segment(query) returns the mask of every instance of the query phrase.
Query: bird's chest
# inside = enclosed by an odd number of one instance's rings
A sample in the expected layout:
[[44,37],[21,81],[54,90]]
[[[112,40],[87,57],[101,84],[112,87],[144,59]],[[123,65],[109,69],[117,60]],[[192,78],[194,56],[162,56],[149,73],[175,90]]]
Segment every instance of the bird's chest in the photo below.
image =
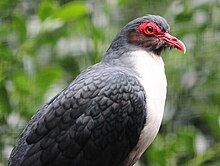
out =
[[138,143],[129,155],[130,161],[127,161],[127,165],[133,164],[134,163],[139,159],[141,155],[152,142],[156,136],[159,130],[161,123],[163,115],[166,96],[166,91],[167,83],[165,74],[164,69],[164,65],[163,61],[161,57],[156,55],[152,55],[145,52],[138,52],[138,51],[134,54],[137,56],[133,58],[135,69],[139,76],[138,78],[144,89],[146,93],[146,110],[147,114],[146,119],[146,123],[141,133]]
[[162,120],[164,110],[166,95],[166,91],[167,83],[165,73],[155,68],[150,72],[145,72],[145,75],[144,75],[140,78],[139,79],[146,92],[146,123],[143,129],[137,146],[136,149],[139,154],[137,154],[138,158],[152,142],[156,136],[159,130]]

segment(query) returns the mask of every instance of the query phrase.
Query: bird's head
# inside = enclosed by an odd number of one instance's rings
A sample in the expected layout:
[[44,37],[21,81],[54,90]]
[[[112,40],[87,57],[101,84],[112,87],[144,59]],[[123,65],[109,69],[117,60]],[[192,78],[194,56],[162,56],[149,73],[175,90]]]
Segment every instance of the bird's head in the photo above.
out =
[[113,42],[113,44],[109,47],[115,49],[119,49],[116,47],[124,47],[124,45],[138,49],[143,49],[147,51],[152,52],[155,54],[160,55],[162,51],[166,49],[167,48],[176,48],[181,51],[185,53],[186,52],[186,48],[183,42],[178,39],[170,34],[170,30],[169,26],[167,22],[163,17],[155,15],[147,15],[142,17],[141,17],[134,20],[128,23],[121,31]]

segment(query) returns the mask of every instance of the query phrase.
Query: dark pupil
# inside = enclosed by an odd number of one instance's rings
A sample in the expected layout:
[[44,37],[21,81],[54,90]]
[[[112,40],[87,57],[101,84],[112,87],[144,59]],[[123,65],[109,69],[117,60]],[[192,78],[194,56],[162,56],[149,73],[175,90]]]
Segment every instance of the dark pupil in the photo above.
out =
[[147,29],[148,32],[153,32],[153,27],[152,26],[148,26]]

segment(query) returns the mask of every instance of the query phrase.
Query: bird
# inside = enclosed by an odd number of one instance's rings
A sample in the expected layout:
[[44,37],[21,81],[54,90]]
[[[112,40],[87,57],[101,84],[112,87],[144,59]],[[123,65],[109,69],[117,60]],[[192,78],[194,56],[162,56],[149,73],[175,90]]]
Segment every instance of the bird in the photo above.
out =
[[113,40],[100,62],[82,71],[68,86],[40,108],[27,124],[11,153],[9,160],[9,166],[117,166],[130,166],[134,165],[155,138],[159,130],[163,116],[167,87],[167,81],[165,73],[164,64],[161,53],[168,48],[175,48],[185,54],[187,48],[183,42],[170,34],[170,26],[162,16],[148,14],[131,21],[123,27]]

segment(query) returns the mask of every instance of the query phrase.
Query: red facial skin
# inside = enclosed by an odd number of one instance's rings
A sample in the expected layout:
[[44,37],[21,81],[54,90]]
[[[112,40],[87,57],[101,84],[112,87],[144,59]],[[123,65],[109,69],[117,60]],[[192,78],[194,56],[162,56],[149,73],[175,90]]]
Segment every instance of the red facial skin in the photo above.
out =
[[164,41],[167,45],[174,46],[172,47],[176,48],[184,53],[186,52],[186,48],[183,42],[178,39],[175,37],[171,35],[167,32],[162,31],[156,23],[152,22],[145,22],[141,24],[138,27],[138,31],[147,36],[154,36],[158,38],[159,40],[157,41],[163,40],[163,43]]

